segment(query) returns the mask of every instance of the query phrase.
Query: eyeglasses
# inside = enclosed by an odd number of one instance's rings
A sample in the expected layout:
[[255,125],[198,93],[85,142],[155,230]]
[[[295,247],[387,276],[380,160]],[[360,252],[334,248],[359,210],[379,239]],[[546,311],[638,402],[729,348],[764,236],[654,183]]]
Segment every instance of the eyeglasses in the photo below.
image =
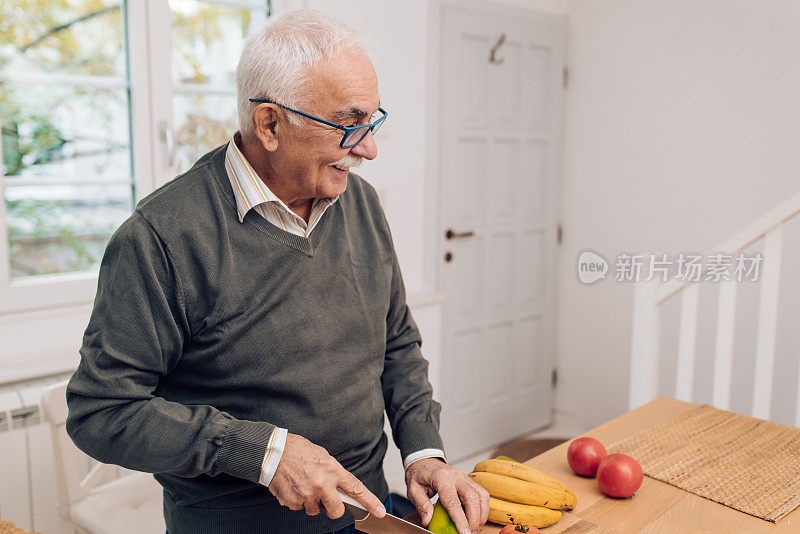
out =
[[263,103],[272,103],[289,111],[296,113],[313,120],[344,131],[342,139],[340,143],[340,148],[351,148],[359,144],[371,130],[373,134],[375,134],[388,116],[388,112],[382,108],[377,109],[383,114],[374,123],[355,126],[344,126],[303,112],[281,104],[269,99],[249,98],[250,102]]

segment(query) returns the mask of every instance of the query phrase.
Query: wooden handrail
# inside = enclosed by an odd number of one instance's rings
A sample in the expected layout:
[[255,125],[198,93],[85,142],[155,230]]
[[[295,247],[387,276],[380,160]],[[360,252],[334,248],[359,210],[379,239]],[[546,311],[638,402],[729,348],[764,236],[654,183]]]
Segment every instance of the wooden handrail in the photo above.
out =
[[[629,407],[634,408],[654,398],[658,392],[660,349],[660,306],[673,296],[682,293],[676,376],[676,398],[691,402],[697,335],[699,282],[708,271],[708,265],[704,265],[697,277],[691,280],[672,279],[662,283],[655,279],[635,284],[634,299]],[[732,257],[764,238],[763,257],[765,261],[760,279],[760,295],[756,350],[756,360],[751,415],[769,420],[775,355],[782,247],[783,224],[800,213],[800,192],[797,193],[713,249],[713,253]],[[721,281],[717,312],[716,347],[714,357],[713,402],[718,408],[729,409],[730,399],[736,301],[736,283],[732,280]],[[800,384],[798,384],[796,422],[800,426]]]
[[[716,253],[727,255],[733,255],[742,251],[763,237],[771,230],[785,223],[800,212],[800,190],[787,200],[712,250]],[[695,281],[673,279],[659,285],[656,290],[655,301],[656,305],[662,303]],[[700,277],[707,272],[704,266]]]

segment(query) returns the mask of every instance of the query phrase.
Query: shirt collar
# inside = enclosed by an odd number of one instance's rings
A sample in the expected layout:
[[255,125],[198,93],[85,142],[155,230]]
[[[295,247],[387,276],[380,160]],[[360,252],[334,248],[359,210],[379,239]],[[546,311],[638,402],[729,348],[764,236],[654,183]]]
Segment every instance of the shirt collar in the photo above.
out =
[[[260,204],[273,202],[277,204],[288,213],[294,214],[269,188],[258,176],[241,151],[238,146],[241,142],[241,134],[237,131],[233,136],[228,144],[225,159],[225,167],[232,186],[237,208],[238,219],[242,223],[249,210]],[[329,199],[331,205],[339,199],[340,195]]]

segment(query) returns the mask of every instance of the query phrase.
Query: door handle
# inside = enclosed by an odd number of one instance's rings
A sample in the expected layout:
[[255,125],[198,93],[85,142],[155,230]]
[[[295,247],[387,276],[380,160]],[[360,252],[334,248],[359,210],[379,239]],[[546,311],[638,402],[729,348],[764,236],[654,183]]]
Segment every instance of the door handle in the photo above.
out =
[[445,237],[449,240],[453,239],[457,239],[473,237],[476,233],[474,231],[456,232],[452,229],[448,229],[445,233]]

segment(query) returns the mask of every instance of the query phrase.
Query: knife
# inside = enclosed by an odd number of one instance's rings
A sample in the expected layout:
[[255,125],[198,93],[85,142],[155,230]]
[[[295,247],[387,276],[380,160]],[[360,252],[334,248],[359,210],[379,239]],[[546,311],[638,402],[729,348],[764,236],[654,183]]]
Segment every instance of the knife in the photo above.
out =
[[347,511],[352,514],[355,519],[355,528],[369,534],[431,534],[428,530],[413,524],[388,513],[382,518],[378,518],[372,515],[363,508],[362,505],[349,496],[339,491],[338,494],[342,500]]

